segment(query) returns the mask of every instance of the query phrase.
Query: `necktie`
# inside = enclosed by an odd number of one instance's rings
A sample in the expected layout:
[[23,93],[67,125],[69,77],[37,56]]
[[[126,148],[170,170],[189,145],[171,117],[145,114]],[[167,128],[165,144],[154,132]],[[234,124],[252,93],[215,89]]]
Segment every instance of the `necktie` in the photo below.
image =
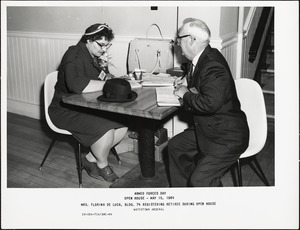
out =
[[193,64],[191,61],[188,65],[188,67],[187,80],[188,86],[190,86],[192,77],[193,69]]

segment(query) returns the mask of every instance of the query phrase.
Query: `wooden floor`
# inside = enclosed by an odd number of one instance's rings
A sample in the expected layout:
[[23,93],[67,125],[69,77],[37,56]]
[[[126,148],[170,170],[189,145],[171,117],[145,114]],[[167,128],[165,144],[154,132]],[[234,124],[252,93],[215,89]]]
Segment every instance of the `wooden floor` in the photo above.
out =
[[[55,144],[41,171],[37,170],[48,148],[53,137],[53,133],[48,127],[46,123],[42,121],[10,113],[8,113],[7,118],[7,188],[78,188],[78,178],[77,174],[74,149],[75,149],[74,142],[72,137],[62,136]],[[263,150],[257,156],[259,162],[271,186],[274,186],[274,133],[271,131],[268,136],[267,142]],[[109,161],[116,173],[121,177],[138,164],[138,155],[132,152],[126,152],[119,155],[122,161],[121,166],[112,155],[109,155]],[[244,186],[265,186],[262,182],[256,175],[248,165],[243,165],[242,170]],[[103,180],[97,180],[88,176],[83,170],[83,187],[88,188],[108,188],[111,184]],[[223,186],[234,186],[231,172],[227,172],[222,179]]]

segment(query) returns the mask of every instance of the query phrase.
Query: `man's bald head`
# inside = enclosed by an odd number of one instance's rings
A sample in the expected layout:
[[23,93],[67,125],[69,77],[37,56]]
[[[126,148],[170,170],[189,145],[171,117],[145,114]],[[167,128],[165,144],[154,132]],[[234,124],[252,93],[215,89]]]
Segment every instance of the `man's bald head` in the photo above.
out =
[[183,21],[183,25],[180,29],[179,32],[186,34],[189,34],[199,40],[200,40],[200,42],[206,45],[209,44],[211,35],[210,30],[206,24],[206,23],[198,19],[192,18],[187,18]]

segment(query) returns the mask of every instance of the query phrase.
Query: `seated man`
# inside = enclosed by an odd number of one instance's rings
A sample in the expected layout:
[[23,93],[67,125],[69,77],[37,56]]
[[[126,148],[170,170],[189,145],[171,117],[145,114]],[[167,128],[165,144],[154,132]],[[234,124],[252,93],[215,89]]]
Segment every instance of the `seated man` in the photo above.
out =
[[240,107],[240,103],[238,99],[233,78],[228,65],[226,61],[220,52],[209,45],[210,39],[210,31],[206,24],[201,20],[189,18],[184,21],[182,26],[178,32],[177,44],[180,45],[183,54],[187,59],[191,61],[189,71],[185,78],[176,80],[174,94],[178,96],[182,99],[184,108],[188,113],[192,113],[193,121],[193,126],[185,130],[171,139],[168,145],[170,177],[170,182],[172,187],[184,187],[188,186],[199,187],[213,187],[222,186],[220,179],[228,168],[232,165],[247,148],[249,140],[249,130],[246,117]]

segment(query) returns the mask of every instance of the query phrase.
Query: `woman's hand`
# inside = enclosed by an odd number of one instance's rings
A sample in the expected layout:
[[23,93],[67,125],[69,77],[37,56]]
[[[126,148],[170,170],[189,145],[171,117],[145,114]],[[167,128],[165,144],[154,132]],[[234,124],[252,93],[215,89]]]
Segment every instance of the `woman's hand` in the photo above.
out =
[[105,80],[107,80],[115,78],[116,77],[112,74],[108,73],[105,75]]
[[102,54],[99,58],[100,62],[100,66],[103,67],[107,67],[111,65],[113,66],[113,65],[111,61],[111,54],[109,54],[106,52]]

